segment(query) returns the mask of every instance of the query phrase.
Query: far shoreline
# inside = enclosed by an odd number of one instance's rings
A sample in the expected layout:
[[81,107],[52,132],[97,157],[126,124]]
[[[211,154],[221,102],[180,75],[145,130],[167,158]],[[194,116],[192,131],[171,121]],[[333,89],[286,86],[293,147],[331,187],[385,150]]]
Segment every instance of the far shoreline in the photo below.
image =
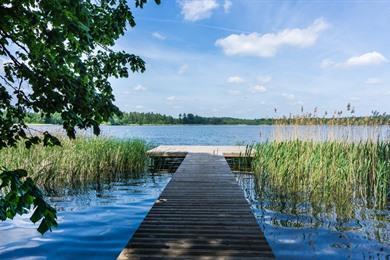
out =
[[[100,124],[100,126],[271,126],[274,124],[125,124],[121,125],[111,124]],[[63,126],[60,124],[40,123],[27,123],[27,125],[36,126]]]

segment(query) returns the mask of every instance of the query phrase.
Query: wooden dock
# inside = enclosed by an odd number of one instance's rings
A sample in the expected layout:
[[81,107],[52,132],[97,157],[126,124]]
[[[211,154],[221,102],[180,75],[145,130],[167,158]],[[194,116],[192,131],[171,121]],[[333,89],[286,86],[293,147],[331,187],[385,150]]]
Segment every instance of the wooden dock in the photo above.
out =
[[184,160],[170,181],[141,224],[117,259],[244,259],[248,258],[255,259],[272,259],[274,256],[256,220],[244,195],[221,152],[217,153],[199,152],[187,152]]
[[156,157],[185,157],[189,153],[197,154],[200,153],[216,155],[221,155],[225,157],[230,157],[253,156],[253,152],[251,147],[245,146],[201,146],[197,145],[195,146],[177,145],[173,146],[167,145],[161,145],[147,152],[149,156]]

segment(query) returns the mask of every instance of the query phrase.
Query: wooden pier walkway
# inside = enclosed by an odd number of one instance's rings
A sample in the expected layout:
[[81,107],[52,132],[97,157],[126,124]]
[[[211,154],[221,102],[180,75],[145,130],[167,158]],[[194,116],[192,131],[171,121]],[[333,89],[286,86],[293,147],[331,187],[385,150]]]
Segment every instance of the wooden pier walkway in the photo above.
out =
[[117,259],[247,259],[269,259],[274,257],[272,252],[245,198],[243,193],[223,156],[219,154],[213,154],[207,153],[187,153],[186,157],[140,226],[121,253]]
[[167,145],[161,145],[147,152],[149,156],[158,157],[185,157],[186,154],[191,153],[201,153],[217,155],[222,155],[227,157],[253,156],[253,152],[251,148],[246,146],[209,146],[193,145],[189,146],[183,145],[173,145],[175,146]]

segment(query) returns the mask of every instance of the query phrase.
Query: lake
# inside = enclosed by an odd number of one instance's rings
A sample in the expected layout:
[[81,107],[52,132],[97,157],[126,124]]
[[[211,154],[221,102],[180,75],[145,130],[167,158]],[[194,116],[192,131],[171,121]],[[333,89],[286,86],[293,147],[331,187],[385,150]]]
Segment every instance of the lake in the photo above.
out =
[[[18,217],[13,221],[0,222],[0,259],[28,258],[33,259],[64,259],[77,258],[100,259],[114,259],[125,245],[172,176],[167,173],[153,175],[147,172],[141,176],[106,184],[98,188],[92,186],[74,190],[66,190],[61,193],[46,197],[57,207],[59,227],[41,236],[36,230],[37,226],[28,221],[29,216]],[[322,259],[362,259],[366,258],[383,259],[390,259],[390,205],[381,210],[363,207],[364,203],[354,202],[355,211],[353,216],[345,217],[335,214],[315,214],[313,210],[314,206],[298,200],[293,206],[290,198],[274,199],[278,194],[270,189],[265,195],[257,185],[253,175],[240,173],[236,177],[243,190],[261,227],[277,258]],[[370,139],[388,139],[389,130],[387,126],[377,127],[355,127],[351,130],[342,126],[331,129],[325,126],[294,127],[252,126],[102,126],[102,135],[120,138],[140,138],[155,145],[163,144],[202,145],[226,145],[247,144],[275,139],[300,137],[306,139],[320,140],[345,138],[351,141]],[[58,126],[36,126],[32,128],[39,130],[61,131]],[[89,131],[81,134],[90,135]]]
[[[82,190],[70,191],[66,194],[47,197],[58,210],[58,227],[42,236],[36,231],[37,226],[28,221],[29,216],[16,217],[14,221],[7,221],[0,223],[0,259],[72,259],[115,259],[142,221],[158,196],[171,178],[171,174],[164,173],[159,175],[146,174],[142,176],[105,185],[99,189],[88,187]],[[235,173],[236,177],[246,196],[252,208],[253,212],[275,255],[280,259],[367,259],[390,259],[390,208],[381,211],[357,207],[358,213],[365,213],[355,218],[337,218],[337,216],[320,218],[309,213],[304,214],[288,206],[288,199],[283,210],[271,200],[276,194],[271,193],[264,197],[259,195],[253,176],[249,174]]]
[[[371,140],[389,140],[390,134],[390,126],[355,126],[351,127],[341,126],[334,126],[332,127],[324,125],[319,126],[315,125],[307,126],[279,126],[261,125],[257,126],[241,125],[167,125],[165,126],[101,126],[102,134],[100,135],[118,138],[139,138],[155,145],[230,145],[249,144],[277,139],[278,140],[294,139],[313,140],[338,140],[357,141],[370,139]],[[61,126],[53,125],[35,125],[31,128],[41,131],[48,130],[54,132],[59,132],[63,133]],[[91,131],[79,131],[79,134],[91,135]]]
[[244,191],[247,199],[251,205],[252,210],[268,241],[276,257],[280,259],[390,259],[390,205],[383,210],[368,208],[360,201],[350,201],[354,209],[352,214],[348,216],[339,213],[340,209],[333,207],[330,212],[316,211],[319,205],[311,204],[299,198],[299,194],[288,198],[282,197],[276,191],[266,187],[259,187],[253,174],[240,173],[235,176]]
[[29,220],[29,216],[16,217],[13,221],[0,222],[0,259],[15,259],[19,258],[40,259],[115,259],[126,244],[129,238],[135,231],[171,177],[170,173],[154,176],[147,174],[141,177],[130,179],[108,184],[97,190],[92,187],[77,191],[71,191],[60,196],[48,196],[49,201],[57,208],[59,226],[51,232],[47,232],[42,236],[36,231],[37,225],[32,224]]

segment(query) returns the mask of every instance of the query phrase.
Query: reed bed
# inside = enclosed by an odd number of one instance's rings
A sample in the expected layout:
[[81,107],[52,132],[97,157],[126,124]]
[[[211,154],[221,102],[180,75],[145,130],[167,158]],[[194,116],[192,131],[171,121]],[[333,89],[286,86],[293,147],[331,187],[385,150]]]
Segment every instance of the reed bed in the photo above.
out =
[[92,183],[100,183],[104,181],[114,180],[125,173],[135,174],[145,170],[147,144],[140,140],[122,140],[102,137],[90,138],[80,137],[74,140],[70,140],[64,137],[61,141],[62,146],[48,147],[44,147],[41,145],[36,145],[27,150],[22,143],[13,148],[8,148],[0,150],[0,165],[9,169],[25,168],[36,183],[47,190],[51,190],[55,187],[74,187],[81,184]]
[[326,111],[321,115],[317,107],[313,111],[305,112],[301,106],[301,114],[285,116],[277,116],[277,109],[275,109],[275,117],[273,120],[271,140],[278,141],[301,140],[311,141],[310,140],[325,142],[329,141],[346,142],[364,142],[368,141],[372,142],[385,141],[389,140],[390,136],[390,116],[385,113],[380,113],[377,111],[372,111],[372,115],[368,116],[355,116],[355,108],[348,104],[345,111],[341,110],[337,110],[330,114]]
[[297,209],[306,203],[311,204],[309,208],[321,214],[328,212],[336,216],[344,216],[349,217],[355,214],[357,208],[366,208],[383,209],[387,207],[390,194],[390,149],[388,117],[375,112],[372,117],[354,117],[354,109],[348,104],[346,112],[336,111],[332,117],[327,117],[326,111],[321,119],[316,108],[310,113],[304,113],[302,107],[302,114],[297,116],[281,117],[274,120],[272,138],[266,142],[257,144],[253,148],[254,157],[252,165],[257,181],[259,192],[269,192],[277,195],[279,202],[297,203],[296,207],[290,207]]
[[337,208],[342,209],[351,204],[351,200],[358,200],[370,207],[385,208],[390,189],[390,143],[382,142],[349,143],[341,142],[320,142],[295,140],[295,141],[274,142],[255,145],[255,156],[253,165],[254,171],[261,182],[266,182],[281,194],[288,196],[300,193],[306,195],[307,201],[327,207],[331,207],[335,203],[339,204]]

